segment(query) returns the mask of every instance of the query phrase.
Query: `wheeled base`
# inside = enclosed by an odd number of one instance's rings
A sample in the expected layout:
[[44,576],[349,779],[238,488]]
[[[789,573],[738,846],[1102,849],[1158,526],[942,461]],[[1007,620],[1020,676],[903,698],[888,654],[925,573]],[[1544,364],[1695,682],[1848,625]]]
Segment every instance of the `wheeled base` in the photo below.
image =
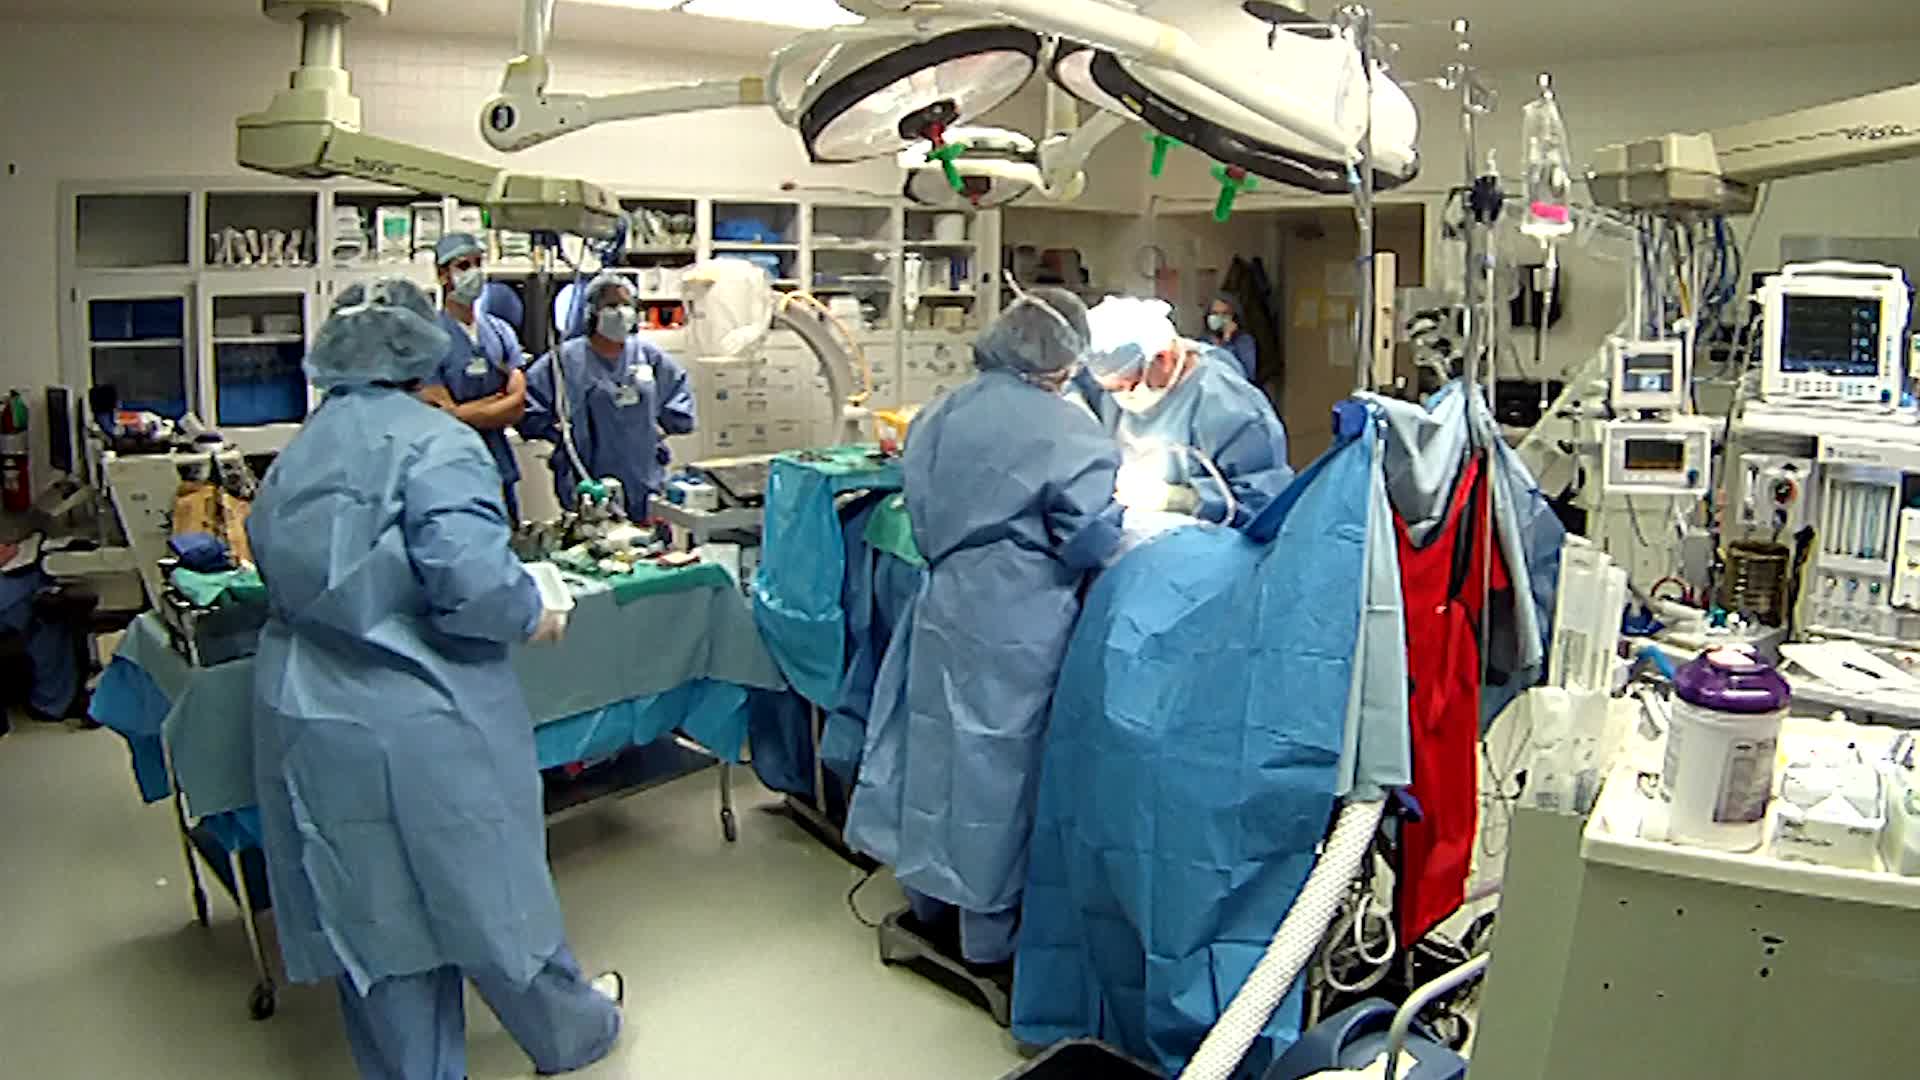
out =
[[950,988],[974,997],[1001,1027],[1010,1027],[1010,979],[982,974],[955,955],[950,954],[933,941],[910,928],[911,913],[904,909],[887,916],[877,930],[880,960],[885,964],[910,966]]

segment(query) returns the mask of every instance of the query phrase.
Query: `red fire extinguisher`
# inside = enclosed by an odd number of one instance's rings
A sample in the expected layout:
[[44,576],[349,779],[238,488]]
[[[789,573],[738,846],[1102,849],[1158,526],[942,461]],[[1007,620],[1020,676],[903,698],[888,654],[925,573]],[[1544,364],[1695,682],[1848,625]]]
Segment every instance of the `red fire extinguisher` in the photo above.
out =
[[0,413],[0,503],[7,512],[25,513],[32,508],[29,448],[29,418],[27,401],[22,391],[16,389],[9,394]]

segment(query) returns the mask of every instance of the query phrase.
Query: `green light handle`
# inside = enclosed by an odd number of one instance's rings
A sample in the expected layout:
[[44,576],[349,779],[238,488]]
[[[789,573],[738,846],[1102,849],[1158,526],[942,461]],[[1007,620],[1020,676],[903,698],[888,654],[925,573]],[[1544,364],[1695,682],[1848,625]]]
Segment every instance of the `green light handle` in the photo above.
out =
[[1216,165],[1212,170],[1213,177],[1222,185],[1214,211],[1214,221],[1223,223],[1228,221],[1238,195],[1243,191],[1256,187],[1256,179],[1238,166]]
[[1150,170],[1150,177],[1160,178],[1163,174],[1170,149],[1180,141],[1169,135],[1155,133],[1148,133],[1143,137],[1153,148]]
[[609,495],[606,486],[598,480],[582,479],[576,486],[576,496],[589,498],[596,502],[604,502]]
[[966,194],[965,183],[955,163],[956,159],[968,150],[967,143],[949,143],[930,151],[928,156],[941,162],[943,172],[948,183],[954,192],[962,195]]

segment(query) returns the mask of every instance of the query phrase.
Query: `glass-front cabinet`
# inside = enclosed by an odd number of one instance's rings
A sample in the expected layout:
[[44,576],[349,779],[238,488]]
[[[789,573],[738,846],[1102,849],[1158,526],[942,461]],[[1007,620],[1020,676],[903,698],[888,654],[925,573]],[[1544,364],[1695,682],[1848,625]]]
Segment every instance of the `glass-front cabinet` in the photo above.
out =
[[199,372],[202,398],[209,406],[202,415],[244,448],[249,441],[282,442],[291,432],[257,433],[248,430],[302,423],[314,399],[302,365],[314,328],[312,307],[318,284],[310,274],[287,274],[270,281],[263,272],[243,281],[210,283],[202,290],[200,320],[205,346],[198,354],[207,359]]
[[198,405],[190,363],[188,314],[191,289],[187,281],[156,278],[75,294],[77,331],[82,335],[88,385],[102,393],[95,401],[104,406],[109,398],[118,409],[152,412],[176,420]]

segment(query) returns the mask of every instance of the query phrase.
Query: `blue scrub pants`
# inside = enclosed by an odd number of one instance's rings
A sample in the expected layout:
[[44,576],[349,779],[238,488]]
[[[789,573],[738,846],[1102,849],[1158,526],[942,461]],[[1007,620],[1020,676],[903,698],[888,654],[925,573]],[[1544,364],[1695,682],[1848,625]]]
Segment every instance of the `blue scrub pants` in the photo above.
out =
[[[968,963],[979,965],[995,965],[1011,961],[1015,952],[1019,918],[1018,908],[992,913],[982,913],[958,909],[962,959]],[[914,918],[924,925],[933,923],[949,912],[956,910],[953,905],[903,886],[903,890]]]
[[611,1052],[622,1020],[616,1004],[591,988],[564,944],[527,986],[519,987],[498,975],[468,972],[452,967],[375,982],[363,997],[345,975],[338,978],[337,989],[349,1044],[363,1080],[463,1080],[467,1076],[463,982],[471,977],[480,995],[543,1075],[567,1072],[592,1064]]

